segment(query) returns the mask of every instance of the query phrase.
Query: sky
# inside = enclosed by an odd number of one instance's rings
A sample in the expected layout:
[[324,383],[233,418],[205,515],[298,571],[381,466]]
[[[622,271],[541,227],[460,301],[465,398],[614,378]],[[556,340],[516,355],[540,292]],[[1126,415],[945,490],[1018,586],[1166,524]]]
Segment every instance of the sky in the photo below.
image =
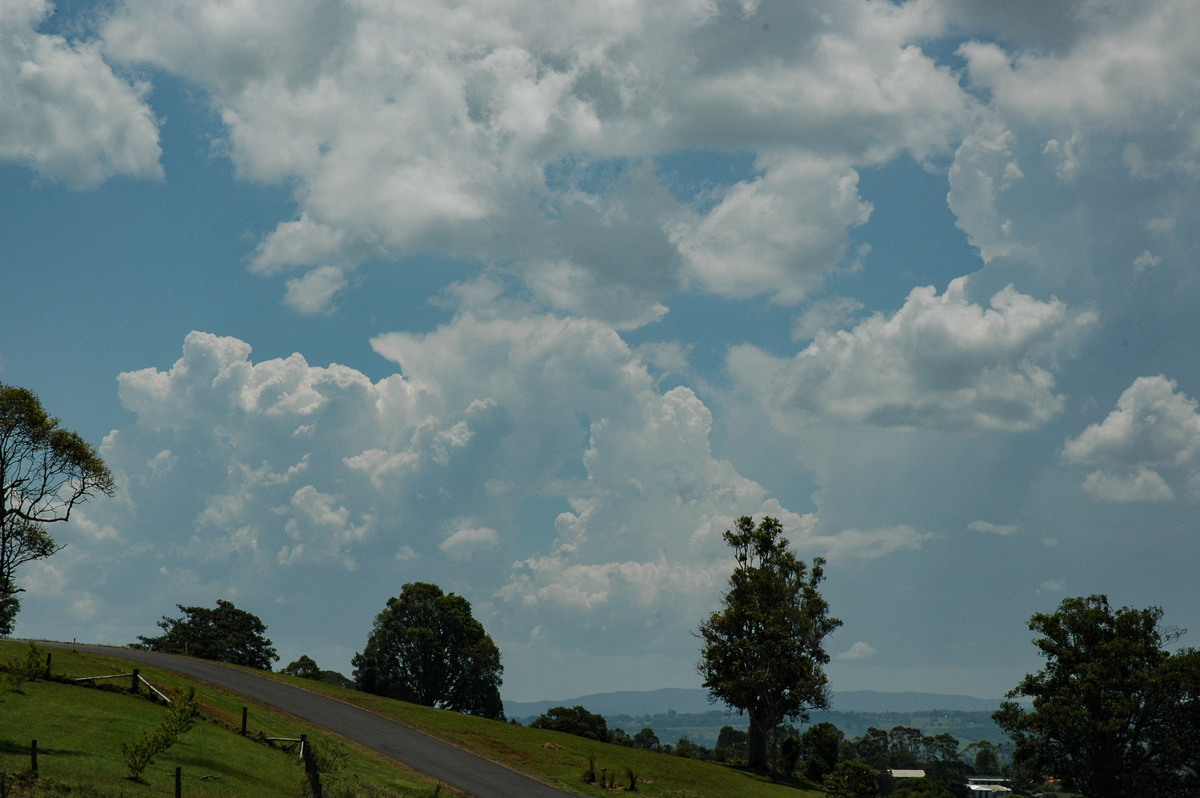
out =
[[64,550],[22,570],[17,636],[123,644],[156,632],[160,616],[225,599],[263,619],[284,665],[303,654],[346,674],[385,601],[416,580],[464,595],[503,654],[505,700],[551,700],[613,690],[699,687],[697,626],[717,607],[733,562],[721,535],[741,515],[778,517],[796,554],[828,561],[822,591],[843,626],[825,641],[833,690],[924,691],[998,697],[1040,666],[1027,621],[1067,597],[1106,593],[1114,606],[1162,607],[1164,624],[1200,631],[1200,312],[1200,8],[1193,1],[769,0],[296,0],[5,0],[0,6],[0,381],[35,391],[49,412],[97,446],[119,484],[52,529]]

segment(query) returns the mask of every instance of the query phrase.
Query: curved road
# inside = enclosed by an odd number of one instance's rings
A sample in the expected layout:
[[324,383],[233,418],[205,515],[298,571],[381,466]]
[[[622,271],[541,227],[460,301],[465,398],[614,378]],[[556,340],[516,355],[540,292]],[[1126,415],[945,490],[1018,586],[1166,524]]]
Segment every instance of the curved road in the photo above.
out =
[[[153,652],[94,645],[74,645],[75,649],[141,663],[168,670],[242,694],[343,736],[478,798],[561,798],[572,795],[400,723],[344,702],[214,662]],[[39,645],[72,649],[71,644],[37,641]]]

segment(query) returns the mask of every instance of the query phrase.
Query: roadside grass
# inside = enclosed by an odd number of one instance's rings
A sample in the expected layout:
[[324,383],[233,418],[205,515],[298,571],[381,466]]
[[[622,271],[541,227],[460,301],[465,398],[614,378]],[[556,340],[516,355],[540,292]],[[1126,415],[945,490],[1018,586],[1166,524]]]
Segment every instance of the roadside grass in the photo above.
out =
[[[268,745],[261,738],[307,736],[320,756],[333,767],[321,777],[329,798],[408,796],[431,796],[436,786],[432,780],[381,756],[235,694],[164,671],[103,656],[58,649],[42,649],[51,653],[53,679],[32,681],[0,697],[0,771],[11,796],[61,795],[134,798],[173,794],[175,768],[180,766],[186,796],[243,796],[291,798],[305,793],[305,778],[296,751]],[[76,686],[59,680],[130,672],[136,666],[144,679],[170,695],[194,685],[204,719],[143,771],[141,783],[129,779],[120,743],[133,742],[162,722],[166,710],[159,704],[129,695],[129,678],[96,683],[99,687]],[[27,643],[0,641],[0,665],[26,657]],[[29,774],[31,740],[37,740],[40,786],[33,786]],[[248,737],[240,736],[242,706],[249,707]],[[458,794],[443,787],[440,795],[449,797]]]
[[[129,781],[118,743],[134,739],[161,721],[162,707],[114,691],[43,682],[26,684],[23,695],[9,693],[0,704],[0,771],[14,772],[28,769],[28,741],[39,739],[39,749],[64,752],[39,754],[42,776],[79,786],[73,795],[140,798],[170,793],[176,765],[184,768],[185,796],[296,796],[302,792],[302,772],[296,758],[239,736],[242,706],[249,706],[249,736],[295,737],[306,733],[318,752],[334,750],[341,761],[331,778],[322,777],[329,798],[408,796],[430,796],[435,785],[425,777],[360,747],[241,696],[165,671],[107,656],[49,648],[53,673],[74,678],[127,672],[136,666],[146,680],[170,694],[194,684],[206,720],[186,735],[143,774],[148,786]],[[575,736],[401,702],[301,678],[243,669],[353,704],[421,730],[572,793],[603,796],[612,792],[583,779],[589,767],[614,779],[615,788],[628,787],[630,770],[637,778],[637,794],[653,798],[729,798],[734,795],[767,798],[817,798],[822,794],[815,785],[797,780],[777,782],[739,768],[594,741]],[[29,644],[0,641],[0,663],[24,656]],[[85,714],[62,729],[36,725],[51,722],[45,716],[69,717],[69,703]],[[59,758],[75,767],[73,776],[51,776],[50,765],[58,766]],[[93,697],[116,703],[92,710]],[[221,781],[200,781],[204,774],[221,774]],[[460,794],[442,786],[440,797],[449,798]],[[251,751],[270,760],[252,764]],[[253,779],[271,780],[270,787]],[[12,714],[23,705],[24,715]],[[116,680],[123,689],[129,682]]]
[[637,776],[637,793],[654,798],[728,798],[732,796],[752,796],[764,798],[816,798],[823,794],[815,785],[799,780],[773,781],[743,769],[624,746],[601,743],[576,736],[497,721],[401,702],[301,678],[272,674],[272,678],[338,698],[419,729],[570,792],[588,795],[609,794],[597,784],[585,784],[583,774],[593,765],[598,776],[603,771],[615,778],[616,787],[628,787],[627,768]]

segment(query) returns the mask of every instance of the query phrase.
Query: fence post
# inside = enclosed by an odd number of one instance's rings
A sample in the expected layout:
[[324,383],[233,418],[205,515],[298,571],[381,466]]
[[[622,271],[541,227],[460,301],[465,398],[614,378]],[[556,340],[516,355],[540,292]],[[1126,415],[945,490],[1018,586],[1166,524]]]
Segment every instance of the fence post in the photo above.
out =
[[313,796],[313,798],[323,798],[323,791],[320,779],[316,758],[313,752],[312,746],[308,744],[306,735],[301,735],[301,753],[305,770]]
[[51,675],[51,659],[52,657],[51,652],[47,652],[46,656],[45,677],[47,679],[49,679]]
[[31,743],[31,770],[35,777],[38,775],[38,758],[37,741],[35,738]]
[[130,691],[136,695],[139,691],[140,670],[136,668],[132,672]]
[[175,769],[175,793],[174,791],[175,798],[182,798],[182,784],[181,767],[177,766]]
[[248,708],[244,706],[242,707],[241,730],[241,736],[246,736],[247,730]]

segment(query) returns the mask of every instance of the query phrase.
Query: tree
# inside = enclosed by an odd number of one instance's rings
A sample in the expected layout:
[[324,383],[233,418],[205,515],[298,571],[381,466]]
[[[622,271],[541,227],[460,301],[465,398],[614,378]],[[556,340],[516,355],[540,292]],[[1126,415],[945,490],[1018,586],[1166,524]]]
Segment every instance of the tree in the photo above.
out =
[[91,446],[76,433],[59,427],[59,419],[47,415],[36,395],[26,389],[0,384],[0,635],[11,634],[20,603],[17,594],[22,592],[15,580],[15,571],[24,563],[48,557],[61,550],[47,530],[47,525],[68,520],[74,508],[97,493],[112,495],[116,487],[112,474]]
[[611,739],[606,720],[603,716],[587,711],[582,705],[571,708],[561,706],[550,709],[530,723],[530,727],[557,731],[608,743]]
[[499,651],[480,623],[472,617],[470,602],[454,593],[446,594],[436,585],[418,582],[404,585],[399,596],[391,598],[376,618],[365,649],[352,658],[355,680],[361,690],[414,703],[497,719],[505,718],[499,691],[503,669]]
[[157,637],[139,636],[135,647],[175,654],[185,654],[201,658],[267,670],[278,657],[269,639],[265,638],[266,627],[257,616],[237,608],[228,601],[218,599],[216,609],[176,605],[185,617],[172,619],[164,616],[158,625],[165,633]]
[[644,727],[633,738],[634,742],[637,747],[649,750],[657,750],[661,744],[660,740],[651,727]]
[[316,662],[306,655],[301,655],[299,659],[290,663],[279,671],[284,674],[312,680],[321,680],[322,676],[322,672]]
[[993,717],[1013,740],[1015,764],[1061,778],[1090,798],[1131,798],[1148,795],[1178,796],[1199,794],[1200,778],[1200,653],[1193,649],[1165,650],[1183,634],[1182,630],[1159,627],[1163,611],[1156,607],[1140,610],[1123,607],[1114,611],[1103,594],[1065,599],[1054,614],[1034,614],[1028,627],[1042,636],[1033,642],[1048,662],[1040,673],[1027,675],[1006,697],[1032,697],[1031,710],[1010,699]]
[[843,732],[830,722],[821,722],[805,730],[800,739],[800,755],[804,763],[803,774],[806,779],[819,783],[838,763],[840,750],[845,737]]
[[855,759],[841,762],[824,778],[822,785],[824,794],[830,798],[874,798],[879,795],[879,782],[876,770],[864,761]]
[[738,518],[735,531],[725,531],[724,538],[734,550],[736,564],[721,609],[713,613],[698,629],[703,642],[698,668],[711,697],[749,715],[748,765],[754,770],[768,770],[767,737],[787,718],[807,719],[808,710],[828,707],[828,683],[822,666],[830,660],[823,648],[823,639],[842,623],[828,616],[828,605],[816,588],[823,579],[823,559],[815,558],[810,569],[790,551],[779,521],[768,516],[756,527],[751,517]]

